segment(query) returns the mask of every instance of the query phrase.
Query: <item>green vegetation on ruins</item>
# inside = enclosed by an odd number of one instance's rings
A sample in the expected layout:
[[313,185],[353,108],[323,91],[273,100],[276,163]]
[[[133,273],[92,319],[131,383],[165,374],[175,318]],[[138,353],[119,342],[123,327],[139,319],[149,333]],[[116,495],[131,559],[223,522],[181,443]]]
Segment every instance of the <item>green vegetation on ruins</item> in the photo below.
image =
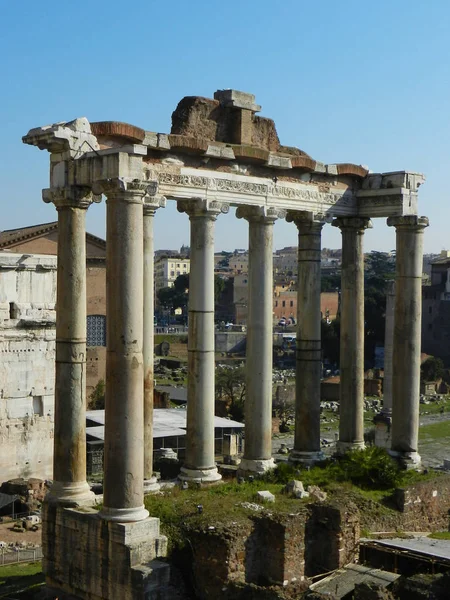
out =
[[383,449],[373,446],[361,451],[352,452],[338,460],[330,459],[308,470],[283,462],[262,478],[239,483],[235,480],[209,487],[190,486],[186,491],[176,487],[161,494],[145,496],[145,504],[151,515],[160,518],[162,532],[169,537],[169,552],[181,550],[188,543],[190,530],[198,528],[211,527],[219,529],[232,523],[236,525],[258,514],[249,504],[258,503],[257,492],[266,489],[276,496],[275,503],[264,504],[264,509],[275,515],[298,514],[306,510],[310,498],[297,499],[283,493],[284,485],[292,480],[301,480],[305,489],[313,484],[328,493],[328,500],[338,502],[352,500],[361,510],[361,525],[370,531],[370,523],[382,520],[395,531],[398,525],[398,512],[392,508],[392,496],[395,489],[420,481],[438,477],[439,473],[433,471],[426,474],[401,470],[397,464]]

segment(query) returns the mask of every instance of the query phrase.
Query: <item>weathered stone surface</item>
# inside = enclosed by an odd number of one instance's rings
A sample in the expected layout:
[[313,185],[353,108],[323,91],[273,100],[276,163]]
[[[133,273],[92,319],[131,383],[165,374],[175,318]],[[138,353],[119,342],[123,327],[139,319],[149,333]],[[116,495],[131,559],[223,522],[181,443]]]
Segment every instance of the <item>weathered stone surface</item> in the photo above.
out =
[[270,492],[265,490],[263,491],[258,491],[257,494],[257,499],[263,502],[275,502],[275,496]]
[[358,554],[359,549],[360,525],[359,510],[353,503],[349,502],[342,505],[327,503],[317,503],[310,505],[311,517],[306,523],[305,536],[305,575],[310,576],[334,570],[354,561]]
[[314,171],[316,165],[316,161],[306,156],[296,156],[291,159],[292,168],[297,168],[302,169],[305,171]]
[[267,162],[269,157],[269,151],[259,147],[244,145],[232,145],[233,150],[236,158],[244,158],[251,162]]
[[0,456],[0,482],[20,477],[38,477],[44,479],[52,479],[54,411],[55,310],[56,290],[56,256],[31,256],[5,252],[0,254],[0,310],[1,319],[0,328],[0,441],[2,449]]
[[337,165],[336,164],[338,175],[349,175],[364,178],[368,173],[368,169],[364,168],[364,167],[348,163],[342,163]]
[[403,521],[402,528],[408,531],[417,531],[430,529],[439,530],[448,530],[448,513],[450,510],[450,476],[446,475],[441,475],[435,479],[417,483],[404,488],[397,489],[394,496],[397,507],[403,514]]
[[159,561],[167,552],[167,539],[159,534],[159,520],[152,518],[136,523],[125,524],[108,522],[99,519],[96,510],[86,508],[82,511],[64,508],[55,504],[44,503],[43,512],[43,549],[44,553],[43,566],[49,586],[86,600],[148,600],[159,599],[169,581],[169,566]]
[[274,121],[268,118],[257,116],[253,116],[253,123],[252,144],[259,147],[266,149],[272,152],[279,152],[280,144]]
[[168,136],[171,149],[175,150],[179,149],[186,152],[203,153],[207,151],[209,145],[207,140],[203,138],[196,136],[179,135],[171,134]]
[[92,132],[99,140],[100,144],[107,139],[121,141],[131,141],[138,144],[142,143],[145,138],[146,134],[145,130],[130,124],[116,121],[102,121],[100,122],[95,122],[91,123],[91,128]]
[[315,501],[322,502],[326,501],[327,497],[327,493],[319,488],[318,486],[312,485],[307,487],[307,492],[311,499]]
[[222,90],[217,90],[214,94],[214,99],[219,101],[222,106],[234,108],[239,108],[249,110],[253,112],[258,112],[262,109],[260,106],[255,104],[255,96],[252,94],[232,89],[224,89]]
[[175,110],[172,114],[172,123],[171,134],[185,135],[190,136],[197,136],[212,141],[226,141],[231,137],[228,133],[232,121],[228,122],[227,113],[226,109],[220,106],[219,101],[206,98],[193,96],[185,96],[178,104]]
[[298,480],[293,480],[288,482],[285,487],[283,491],[285,493],[293,496],[300,499],[304,498],[309,496],[309,493],[305,490],[302,482]]

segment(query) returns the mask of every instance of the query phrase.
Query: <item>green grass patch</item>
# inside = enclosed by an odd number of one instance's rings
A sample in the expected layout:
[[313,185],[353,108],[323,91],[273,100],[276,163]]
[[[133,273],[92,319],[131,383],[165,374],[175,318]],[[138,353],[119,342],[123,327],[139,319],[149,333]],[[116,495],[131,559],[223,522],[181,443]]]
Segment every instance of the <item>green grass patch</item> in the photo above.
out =
[[419,429],[419,440],[427,442],[431,442],[434,440],[441,438],[450,438],[450,420],[444,421],[438,423],[434,423],[422,426]]
[[40,590],[45,581],[41,563],[32,563],[0,566],[0,598],[9,597],[13,596],[21,600],[31,600]]
[[[236,522],[242,521],[257,513],[241,505],[246,502],[257,503],[256,493],[260,490],[268,490],[276,496],[276,504],[269,503],[264,506],[271,512],[282,513],[292,513],[300,511],[304,501],[289,497],[281,493],[283,485],[278,482],[271,483],[266,481],[256,480],[255,481],[242,483],[233,482],[220,484],[204,488],[190,487],[186,490],[182,490],[178,486],[162,494],[156,495],[149,495],[145,497],[145,505],[152,516],[157,517],[161,520],[161,531],[169,538],[169,553],[176,549],[182,549],[187,542],[188,530],[193,527],[218,526],[226,524],[231,521]],[[202,512],[197,508],[200,504],[202,508]]]
[[440,532],[434,532],[427,536],[429,537],[429,538],[441,540],[450,540],[450,532],[448,531],[442,531]]

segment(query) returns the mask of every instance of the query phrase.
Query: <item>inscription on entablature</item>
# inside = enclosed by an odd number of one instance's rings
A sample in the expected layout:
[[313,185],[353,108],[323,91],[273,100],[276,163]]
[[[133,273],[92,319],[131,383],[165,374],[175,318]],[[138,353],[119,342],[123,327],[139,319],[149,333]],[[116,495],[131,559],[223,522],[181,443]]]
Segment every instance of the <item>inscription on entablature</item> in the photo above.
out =
[[331,206],[340,201],[340,204],[349,205],[353,202],[353,195],[345,192],[339,193],[335,193],[328,191],[305,189],[277,184],[256,183],[217,177],[209,177],[197,175],[190,175],[165,172],[149,171],[150,177],[158,180],[160,185],[165,185],[185,187],[207,190],[215,190],[240,194],[250,194],[260,196],[264,198],[273,198],[321,203]]

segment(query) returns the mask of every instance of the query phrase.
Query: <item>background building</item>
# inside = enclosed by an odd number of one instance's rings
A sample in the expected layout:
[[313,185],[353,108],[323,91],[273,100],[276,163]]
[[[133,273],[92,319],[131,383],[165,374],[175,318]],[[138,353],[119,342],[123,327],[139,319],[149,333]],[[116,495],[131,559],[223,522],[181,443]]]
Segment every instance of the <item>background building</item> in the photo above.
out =
[[167,287],[173,287],[175,281],[178,276],[190,274],[190,259],[179,255],[177,256],[155,256],[154,268],[155,288],[155,293],[160,289]]

